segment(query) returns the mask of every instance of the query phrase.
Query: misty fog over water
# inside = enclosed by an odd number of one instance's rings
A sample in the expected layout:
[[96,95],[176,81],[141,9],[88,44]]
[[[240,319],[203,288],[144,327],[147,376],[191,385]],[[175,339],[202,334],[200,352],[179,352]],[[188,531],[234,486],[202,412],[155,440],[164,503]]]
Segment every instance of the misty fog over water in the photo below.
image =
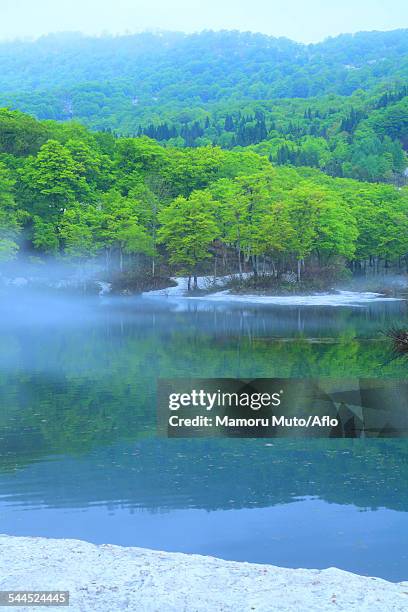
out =
[[392,358],[383,330],[406,321],[405,301],[374,302],[358,307],[294,307],[104,296],[9,287],[0,300],[0,397],[3,408],[0,419],[0,513],[3,533],[81,538],[87,540],[215,555],[222,558],[262,562],[292,567],[325,567],[333,565],[356,572],[398,580],[406,577],[408,516],[406,444],[397,440],[197,440],[168,440],[156,437],[156,382],[158,377],[318,377],[405,377],[407,363]]

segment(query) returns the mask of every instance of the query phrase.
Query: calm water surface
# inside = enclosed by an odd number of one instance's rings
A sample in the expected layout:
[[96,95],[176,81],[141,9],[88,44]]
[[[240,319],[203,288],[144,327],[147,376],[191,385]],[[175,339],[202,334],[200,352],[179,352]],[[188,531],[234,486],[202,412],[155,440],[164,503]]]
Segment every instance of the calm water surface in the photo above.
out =
[[33,295],[20,291],[0,301],[0,533],[19,535],[79,538],[98,543],[112,543],[219,556],[223,558],[297,567],[336,567],[393,580],[408,580],[408,440],[247,440],[225,439],[169,440],[156,438],[155,390],[157,377],[289,377],[329,376],[340,377],[407,377],[408,362],[393,360],[383,330],[408,321],[405,302],[380,302],[362,307],[273,307],[158,300],[89,298]]

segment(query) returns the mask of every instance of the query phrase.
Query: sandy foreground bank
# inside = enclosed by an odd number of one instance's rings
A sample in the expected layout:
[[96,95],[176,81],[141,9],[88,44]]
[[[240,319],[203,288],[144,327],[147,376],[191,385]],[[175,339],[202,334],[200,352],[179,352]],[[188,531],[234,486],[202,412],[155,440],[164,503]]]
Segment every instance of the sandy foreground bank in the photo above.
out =
[[[61,610],[103,612],[126,610],[141,612],[221,612],[226,611],[287,612],[322,611],[351,612],[408,612],[408,582],[394,584],[378,578],[367,578],[333,568],[323,570],[289,569],[272,566],[226,561],[210,557],[161,552],[138,548],[128,548],[110,545],[97,546],[83,541],[3,536],[0,539],[0,590],[70,590],[70,606]],[[13,607],[14,610],[30,610],[39,608]]]

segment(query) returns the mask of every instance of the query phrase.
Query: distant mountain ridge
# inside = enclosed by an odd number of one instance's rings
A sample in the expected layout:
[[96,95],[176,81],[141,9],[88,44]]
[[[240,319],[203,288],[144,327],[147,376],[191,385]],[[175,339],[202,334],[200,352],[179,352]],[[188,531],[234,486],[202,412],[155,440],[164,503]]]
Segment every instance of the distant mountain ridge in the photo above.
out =
[[114,37],[90,37],[75,33],[49,35],[32,42],[18,41],[0,44],[0,106],[17,109],[41,119],[77,120],[94,130],[111,131],[118,135],[145,135],[174,147],[217,145],[223,148],[251,147],[277,164],[316,167],[331,175],[405,184],[408,144],[408,28],[386,32],[365,32],[341,35],[316,44],[301,44],[288,39],[235,31],[207,31],[190,35],[174,32],[146,33]]
[[[370,88],[402,81],[408,78],[408,29],[386,32],[363,32],[356,34],[344,34],[317,44],[306,45],[281,38],[236,31],[205,32],[189,35],[178,33],[146,33],[116,37],[89,37],[73,33],[45,36],[34,42],[19,41],[0,44],[0,92],[4,101],[23,92],[28,93],[48,91],[61,96],[61,89],[74,91],[85,84],[104,84],[140,103],[179,101],[181,96],[185,102],[204,103],[229,99],[264,99],[292,97],[309,97],[331,93],[347,95],[360,88]],[[36,111],[41,117],[48,115],[44,108]],[[65,115],[63,109],[58,109],[60,114]]]

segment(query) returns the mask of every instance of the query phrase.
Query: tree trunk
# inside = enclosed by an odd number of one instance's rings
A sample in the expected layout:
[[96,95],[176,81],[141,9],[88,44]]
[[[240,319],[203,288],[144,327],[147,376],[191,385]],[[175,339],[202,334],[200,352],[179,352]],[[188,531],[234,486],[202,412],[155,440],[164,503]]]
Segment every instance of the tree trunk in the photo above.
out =
[[301,278],[301,259],[298,259],[297,262],[297,281],[300,282]]
[[241,281],[242,279],[242,267],[241,252],[241,248],[239,243],[238,245],[238,257],[239,273],[239,277]]
[[258,275],[258,266],[257,257],[256,255],[252,255],[251,258],[251,260],[253,271],[254,276],[257,277]]
[[105,249],[105,270],[107,274],[109,271],[109,249]]
[[272,273],[272,275],[275,279],[277,276],[277,270],[275,266],[274,260],[271,260],[270,262]]
[[197,290],[198,288],[198,282],[196,273],[194,273],[194,290]]
[[192,290],[191,289],[191,275],[189,275],[188,280],[188,291]]

